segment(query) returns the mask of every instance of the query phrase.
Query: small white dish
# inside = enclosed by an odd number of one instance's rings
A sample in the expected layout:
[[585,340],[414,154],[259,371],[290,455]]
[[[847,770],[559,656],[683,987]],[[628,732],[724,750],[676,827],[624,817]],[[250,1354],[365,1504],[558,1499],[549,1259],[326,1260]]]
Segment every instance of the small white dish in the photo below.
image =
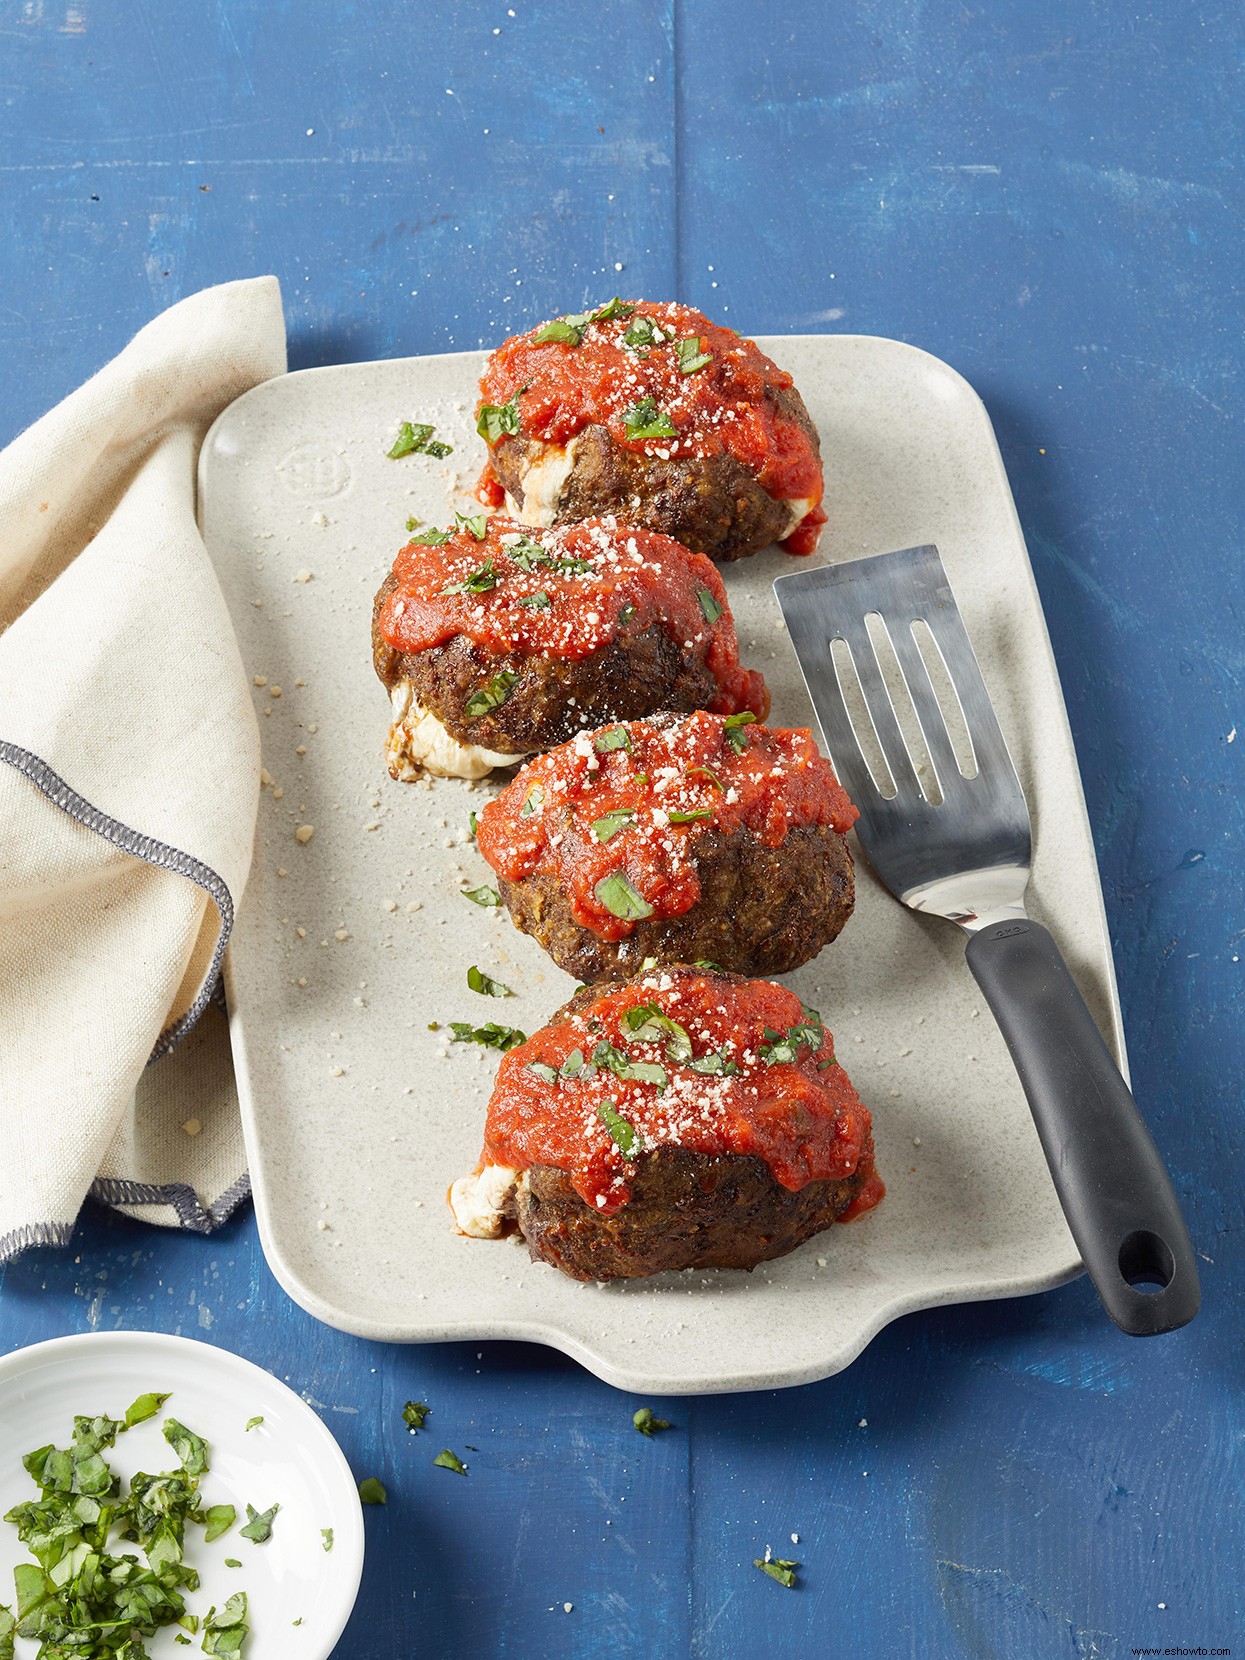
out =
[[[201,1588],[186,1597],[188,1611],[203,1615],[241,1589],[248,1597],[251,1654],[302,1660],[327,1660],[350,1615],[359,1589],[364,1551],[363,1518],[355,1480],[337,1443],[317,1415],[286,1386],[247,1360],[204,1343],[162,1334],[121,1331],[65,1337],[33,1345],[0,1359],[0,1514],[39,1493],[21,1464],[23,1454],[48,1443],[69,1446],[75,1414],[122,1416],[139,1394],[169,1392],[170,1398],[156,1417],[122,1434],[107,1458],[125,1488],[134,1472],[177,1469],[179,1460],[160,1430],[165,1417],[174,1416],[209,1443],[210,1469],[201,1481],[204,1505],[233,1503],[239,1516],[231,1530],[208,1546],[195,1526],[188,1527],[186,1560],[201,1573]],[[0,1522],[0,1603],[12,1603],[12,1569],[30,1558],[12,1526]],[[240,1537],[248,1502],[261,1511],[280,1504],[269,1541],[260,1546]],[[175,1625],[147,1641],[152,1660],[188,1652],[174,1643]],[[322,1529],[332,1529],[332,1549],[326,1552]],[[257,1416],[264,1422],[247,1432],[247,1421]],[[231,1570],[224,1559],[237,1558],[244,1566]]]

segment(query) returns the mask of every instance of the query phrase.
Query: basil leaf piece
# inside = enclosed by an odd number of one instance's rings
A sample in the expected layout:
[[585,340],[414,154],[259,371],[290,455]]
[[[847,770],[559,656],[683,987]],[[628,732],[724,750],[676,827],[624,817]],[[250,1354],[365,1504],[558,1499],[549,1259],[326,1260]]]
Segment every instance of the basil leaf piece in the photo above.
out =
[[240,1559],[232,1558],[224,1558],[224,1565],[230,1568],[241,1568],[243,1564]]
[[836,1057],[831,1057],[818,1063],[818,1072],[826,1071],[840,1064]]
[[627,318],[631,316],[635,309],[634,305],[623,301],[616,295],[611,300],[591,314],[590,322],[601,322],[610,320],[614,318]]
[[666,1042],[668,1059],[680,1064],[686,1063],[692,1055],[692,1042],[687,1030],[664,1013],[655,1002],[633,1006],[624,1012],[622,1019],[630,1034],[630,1040],[636,1042]]
[[710,590],[702,587],[699,591],[698,596],[703,615],[710,626],[714,625],[724,613],[724,608],[717,600]]
[[486,975],[474,964],[467,969],[467,983],[469,988],[479,994],[496,998],[503,998],[513,995],[510,988]]
[[769,1559],[754,1559],[754,1566],[786,1588],[793,1588],[796,1583],[796,1571],[802,1565],[797,1561],[773,1558]]
[[431,440],[422,445],[422,453],[440,459],[453,453],[452,446],[438,440]]
[[690,810],[672,810],[668,812],[669,823],[674,824],[683,824],[699,820],[712,818],[712,811],[707,808]]
[[387,1498],[386,1488],[378,1478],[369,1476],[360,1482],[358,1488],[361,1501],[365,1504],[387,1504]]
[[531,1072],[545,1082],[554,1085],[558,1080],[558,1072],[552,1066],[542,1062],[533,1062],[527,1064],[525,1069]]
[[635,1081],[656,1084],[659,1089],[664,1089],[669,1083],[668,1073],[661,1064],[639,1061],[627,1061],[620,1075],[628,1081]]
[[676,341],[676,351],[681,372],[686,375],[697,372],[713,361],[713,355],[702,351],[700,337],[690,337]]
[[228,1531],[236,1519],[235,1507],[229,1503],[212,1506],[204,1513],[206,1528],[204,1539],[205,1543],[211,1543]]
[[724,725],[724,738],[736,754],[742,754],[747,747],[747,738],[742,728],[757,721],[755,714],[750,711],[743,711],[726,718]]
[[636,608],[634,604],[628,603],[623,608],[619,614],[618,622],[620,627],[625,627],[636,613]]
[[168,1398],[170,1393],[148,1393],[139,1396],[126,1411],[124,1422],[127,1429],[148,1420],[156,1415]]
[[689,1069],[701,1075],[714,1076],[738,1075],[740,1071],[738,1063],[726,1056],[725,1051],[707,1053],[703,1056],[690,1060],[686,1063]]
[[667,412],[658,408],[652,396],[647,396],[622,414],[626,438],[636,440],[678,436],[678,429]]
[[526,1034],[518,1029],[491,1022],[475,1028],[469,1022],[449,1022],[453,1042],[472,1042],[504,1052],[525,1042]]
[[280,1504],[275,1504],[268,1510],[262,1513],[256,1511],[249,1502],[246,1507],[249,1522],[240,1529],[240,1536],[259,1544],[266,1543],[271,1536],[273,1519],[280,1509]]
[[592,823],[591,832],[598,843],[606,843],[636,816],[634,810],[622,808],[611,811]]
[[703,970],[718,973],[723,973],[727,972],[721,965],[711,960],[705,959],[698,959],[692,965]]
[[420,424],[403,421],[400,426],[398,435],[392,447],[387,453],[388,458],[397,459],[419,451],[436,430],[432,424]]
[[457,526],[470,532],[473,538],[478,541],[486,540],[489,515],[485,513],[469,516],[456,512],[455,517]]
[[603,878],[595,884],[594,893],[599,902],[616,917],[627,920],[641,920],[653,915],[653,907],[622,872],[615,872]]
[[238,1654],[248,1634],[247,1617],[247,1597],[243,1591],[230,1596],[219,1613],[213,1606],[204,1622],[203,1652],[208,1655],[222,1656]]
[[518,434],[520,428],[519,395],[524,388],[515,392],[504,405],[485,404],[481,406],[477,420],[477,433],[492,447],[504,436]]
[[443,1449],[433,1460],[434,1466],[446,1468],[462,1475],[467,1476],[467,1468],[457,1456],[448,1449]]
[[14,1641],[17,1623],[16,1618],[10,1608],[0,1604],[0,1660],[14,1660]]
[[474,719],[498,707],[506,701],[520,677],[518,672],[513,670],[500,670],[486,685],[475,692],[466,704],[465,713],[468,719]]
[[468,834],[470,839],[475,840],[478,826],[478,814],[473,810],[469,812]]
[[642,1149],[642,1143],[639,1134],[631,1123],[617,1111],[613,1101],[605,1099],[596,1108],[597,1117],[601,1120],[624,1159],[629,1161],[635,1158]]
[[599,754],[621,749],[632,752],[631,736],[625,726],[614,726],[601,731],[594,737],[594,747]]
[[411,536],[409,545],[434,547],[442,545],[450,540],[451,532],[434,528],[431,528],[420,534]]
[[408,534],[417,530],[422,522],[420,519],[409,515],[405,522],[405,528]]
[[549,609],[551,604],[550,598],[547,592],[540,590],[533,594],[521,597],[517,601],[518,605],[525,608],[540,609]]
[[652,1439],[657,1432],[668,1430],[672,1427],[669,1421],[655,1417],[650,1407],[643,1407],[636,1411],[633,1417],[633,1424],[636,1430],[648,1438]]
[[502,906],[502,901],[498,891],[487,884],[472,890],[463,890],[463,897],[484,908],[496,908]]
[[403,1420],[413,1432],[423,1428],[431,1410],[426,1403],[409,1401],[403,1407],[402,1415]]
[[655,333],[654,324],[650,318],[642,314],[633,317],[623,336],[624,345],[634,348],[653,346]]
[[245,1426],[245,1432],[249,1432],[250,1430],[263,1424],[264,1420],[263,1416],[256,1416],[249,1419]]
[[330,1527],[321,1528],[322,1544],[323,1550],[327,1553],[332,1551],[334,1544],[334,1529]]
[[543,806],[545,799],[544,787],[537,783],[532,786],[527,795],[520,810],[520,818],[525,819],[534,816]]
[[726,788],[719,777],[709,768],[702,766],[696,766],[688,770],[688,776],[704,776],[715,788],[724,793]]
[[588,313],[575,315],[569,315],[543,325],[533,336],[533,344],[560,343],[575,346],[580,345],[589,323],[592,319]]
[[577,1048],[569,1053],[559,1069],[559,1077],[571,1079],[579,1076],[586,1064],[581,1050]]
[[441,595],[465,594],[469,595],[489,591],[497,585],[498,575],[490,557],[484,565],[471,573],[461,581],[447,585],[441,591]]
[[199,1476],[208,1470],[208,1451],[206,1442],[173,1418],[167,1418],[162,1426],[164,1438],[172,1446],[188,1475]]

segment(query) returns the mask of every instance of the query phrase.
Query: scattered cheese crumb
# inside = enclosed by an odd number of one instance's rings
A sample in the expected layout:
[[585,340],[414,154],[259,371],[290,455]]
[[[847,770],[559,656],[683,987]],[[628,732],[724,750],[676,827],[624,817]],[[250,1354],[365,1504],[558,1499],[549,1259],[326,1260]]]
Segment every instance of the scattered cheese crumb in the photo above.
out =
[[288,874],[286,869],[283,867],[279,867],[276,873],[279,878],[285,878]]
[[305,584],[312,579],[313,573],[305,568],[295,573],[293,580],[298,583]]
[[271,786],[273,782],[272,778],[265,769],[261,769],[261,786],[266,787]]
[[383,908],[388,912],[395,912],[398,908],[396,900],[391,899],[387,899],[383,901]]
[[306,977],[299,977],[297,983],[300,988],[305,988],[308,984]]
[[333,1067],[331,1070],[333,1077],[340,1077],[344,1075],[344,1069],[340,1067]]
[[406,908],[409,914],[417,912],[423,908],[421,901],[410,901]]
[[340,943],[347,941],[349,937],[348,931],[343,925],[334,932],[334,939]]
[[791,1542],[794,1544],[799,1544],[799,1534],[793,1531],[790,1535]]
[[202,1127],[199,1118],[192,1117],[185,1121],[181,1127],[184,1133],[190,1137],[196,1137],[200,1132]]
[[304,845],[308,843],[314,834],[314,826],[309,824],[305,824],[298,827],[295,833],[296,839],[299,844]]
[[267,685],[267,676],[256,674],[253,678],[253,684],[257,687],[262,688]]
[[282,693],[282,688],[278,686],[273,686],[269,688],[269,693],[270,697],[276,699],[281,697]]
[[564,1602],[563,1606],[564,1612],[569,1613],[573,1610],[573,1604],[570,1602]]
[[283,798],[284,794],[284,789],[281,787],[276,787],[273,792],[274,800],[279,800]]

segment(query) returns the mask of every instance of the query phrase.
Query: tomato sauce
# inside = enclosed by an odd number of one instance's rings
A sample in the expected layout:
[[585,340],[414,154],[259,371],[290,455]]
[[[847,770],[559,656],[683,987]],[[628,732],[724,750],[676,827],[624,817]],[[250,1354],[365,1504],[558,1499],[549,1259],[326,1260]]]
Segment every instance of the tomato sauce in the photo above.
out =
[[692,660],[705,663],[720,688],[711,706],[726,715],[743,709],[764,716],[770,701],[762,675],[740,666],[736,633],[720,574],[709,559],[656,532],[621,525],[610,519],[590,519],[557,530],[536,530],[499,515],[464,524],[439,546],[408,544],[394,562],[395,585],[378,618],[380,634],[391,647],[405,653],[425,652],[461,633],[495,656],[515,653],[578,660],[597,653],[625,632],[633,638],[656,623]]
[[[482,378],[480,405],[504,406],[517,396],[520,435],[563,447],[587,425],[604,425],[621,448],[664,460],[700,458],[728,453],[746,467],[774,499],[810,502],[810,511],[783,545],[792,553],[811,553],[825,518],[819,511],[824,489],[821,464],[815,444],[801,427],[777,413],[767,393],[793,386],[793,380],[749,340],[680,304],[640,301],[623,308],[626,314],[588,323],[577,343],[534,340],[540,329],[512,337],[490,355]],[[639,438],[623,417],[647,399],[670,419],[677,433]],[[689,357],[678,343],[693,341],[711,361],[688,373],[683,366]],[[647,325],[658,332],[645,344],[629,345],[624,337]],[[489,468],[480,483],[490,494],[497,486]]]
[[[873,1172],[871,1117],[834,1055],[832,1036],[791,991],[766,981],[746,981],[679,968],[657,969],[623,987],[607,990],[579,1012],[556,1020],[502,1058],[487,1115],[483,1161],[521,1170],[539,1164],[566,1170],[579,1197],[603,1215],[615,1214],[631,1197],[633,1160],[637,1152],[670,1143],[704,1155],[760,1156],[783,1187],[795,1192],[814,1180],[843,1180],[863,1168],[870,1174],[851,1210],[857,1215],[877,1204],[885,1191]],[[728,1070],[713,1076],[703,1068],[719,1064]],[[644,1077],[625,1076],[638,1061]]]
[[[830,826],[844,834],[860,816],[806,730],[768,729],[701,711],[685,716],[627,722],[588,732],[530,761],[480,816],[476,840],[483,857],[506,881],[520,881],[540,865],[567,895],[574,920],[609,942],[627,938],[642,915],[665,919],[686,913],[701,895],[695,844],[711,830],[727,835],[744,826],[769,847],[779,846],[792,826]],[[618,879],[625,881],[642,903],[631,916],[617,914]]]

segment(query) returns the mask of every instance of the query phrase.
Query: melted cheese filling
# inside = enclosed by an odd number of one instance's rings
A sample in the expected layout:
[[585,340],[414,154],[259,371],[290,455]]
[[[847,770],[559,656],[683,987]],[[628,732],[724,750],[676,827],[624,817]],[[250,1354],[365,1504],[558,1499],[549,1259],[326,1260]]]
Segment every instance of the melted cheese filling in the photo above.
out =
[[485,1165],[481,1170],[455,1180],[449,1189],[448,1201],[459,1231],[472,1238],[498,1238],[513,1212],[507,1208],[519,1177],[517,1169],[499,1165]]
[[495,768],[512,766],[524,759],[525,755],[491,751],[478,745],[460,743],[450,734],[440,720],[422,707],[414,696],[411,682],[403,680],[394,685],[390,693],[394,716],[387,740],[386,755],[390,776],[399,781],[412,782],[425,770],[438,776],[481,779]]

